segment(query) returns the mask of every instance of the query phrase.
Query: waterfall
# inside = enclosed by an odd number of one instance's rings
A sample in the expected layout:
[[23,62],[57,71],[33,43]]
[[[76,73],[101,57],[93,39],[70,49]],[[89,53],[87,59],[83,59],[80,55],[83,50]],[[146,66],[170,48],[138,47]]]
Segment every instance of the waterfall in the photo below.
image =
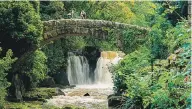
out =
[[94,74],[95,72],[95,83],[104,84],[112,84],[112,75],[110,71],[109,72],[109,67],[113,65],[113,64],[117,64],[122,58],[118,57],[118,54],[116,52],[108,51],[105,51],[101,52],[101,57],[98,59],[96,68]]
[[[72,85],[73,84],[82,85],[95,83],[93,84],[112,84],[112,75],[110,71],[109,72],[109,67],[114,64],[117,64],[120,59],[121,61],[121,58],[119,57],[117,52],[108,51],[104,51],[100,53],[102,54],[101,55],[97,62],[96,67],[93,73],[92,71],[91,73],[90,68],[87,58],[84,56],[77,56],[72,53],[69,53],[68,62],[67,72],[68,76],[69,83]],[[93,74],[94,72],[94,75],[90,75]]]
[[108,84],[112,83],[112,76],[110,72],[109,71],[108,67],[110,63],[110,60],[108,59],[106,59],[102,57],[100,57],[97,62],[97,64],[94,74],[95,72],[95,83],[99,84],[97,83],[102,84],[100,83]]
[[89,67],[88,60],[83,56],[69,56],[68,61],[68,65],[67,70],[69,83],[72,84],[90,84],[91,82],[89,74]]

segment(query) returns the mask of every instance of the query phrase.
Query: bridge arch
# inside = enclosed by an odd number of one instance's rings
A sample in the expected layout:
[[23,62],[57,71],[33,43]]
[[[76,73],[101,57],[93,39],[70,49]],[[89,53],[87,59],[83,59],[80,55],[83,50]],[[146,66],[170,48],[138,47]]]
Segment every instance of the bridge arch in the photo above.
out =
[[[150,30],[150,28],[140,27],[140,26],[122,23],[109,21],[104,20],[100,20],[82,19],[58,19],[60,20],[55,20],[43,21],[43,39],[38,47],[37,46],[33,47],[32,48],[32,49],[25,53],[19,58],[15,64],[14,71],[16,71],[18,67],[26,57],[39,48],[47,44],[51,41],[57,40],[61,38],[65,38],[67,36],[89,36],[97,38],[104,39],[108,36],[110,30],[117,32],[117,41],[121,41],[121,31],[129,29],[132,29],[141,31],[141,34],[144,34],[149,32]],[[116,43],[120,44],[122,42],[118,42]],[[116,45],[119,47],[122,45]],[[135,36],[138,37],[140,36]]]
[[[120,31],[128,29],[133,29],[138,30],[143,32],[141,33],[146,33],[151,30],[148,28],[142,27],[135,25],[128,24],[116,22],[114,22],[103,20],[82,19],[60,19],[58,20],[54,20],[44,21],[43,24],[43,39],[42,44],[46,44],[47,42],[55,40],[66,37],[67,36],[89,36],[101,39],[105,39],[108,35],[110,30],[118,31],[118,33],[120,33]],[[119,34],[117,36],[117,41],[119,38]]]

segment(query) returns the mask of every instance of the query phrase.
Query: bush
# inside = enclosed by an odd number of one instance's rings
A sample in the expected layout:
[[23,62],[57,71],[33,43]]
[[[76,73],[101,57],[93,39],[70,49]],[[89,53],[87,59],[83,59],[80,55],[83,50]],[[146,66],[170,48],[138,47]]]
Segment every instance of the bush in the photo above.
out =
[[[188,79],[189,76],[190,78],[190,69],[189,65],[190,61],[189,56],[190,48],[189,44],[184,44],[182,47],[183,51],[178,54],[177,56],[175,67],[172,67],[169,69],[162,63],[155,64],[153,72],[152,73],[149,65],[150,65],[147,61],[145,62],[146,57],[148,57],[147,53],[143,52],[140,52],[136,51],[126,56],[124,60],[120,62],[118,66],[117,65],[114,71],[115,71],[115,79],[114,81],[116,90],[118,90],[122,88],[121,86],[123,85],[125,95],[130,97],[132,99],[128,99],[123,106],[128,107],[133,105],[135,101],[135,100],[143,101],[141,102],[145,108],[149,108],[151,109],[156,108],[177,109],[189,107],[189,101],[188,99],[190,95],[190,87],[191,83]],[[180,70],[178,71],[177,69],[179,66]],[[134,98],[141,98],[141,100],[137,99]],[[117,81],[121,80],[121,82]]]
[[0,2],[0,26],[1,28],[0,33],[2,33],[2,37],[7,39],[8,37],[9,39],[14,38],[16,42],[17,41],[23,39],[27,39],[28,44],[29,43],[36,44],[43,38],[41,37],[42,31],[42,23],[41,23],[39,14],[37,13],[33,7],[33,5],[28,1],[23,1],[19,2],[13,1],[6,1],[4,2]]
[[39,51],[41,50],[36,50],[36,51],[28,55],[26,59],[22,62],[22,64],[18,66],[19,72],[24,78],[22,79],[25,86],[25,90],[26,88],[27,90],[31,88],[33,88],[37,86],[39,82],[45,78],[47,73],[47,68],[46,61],[47,63],[47,58],[44,53],[45,52]]
[[[16,58],[12,58],[13,54],[14,53],[10,50],[8,50],[5,57],[0,58],[0,93],[1,91],[0,96],[0,108],[2,108],[4,103],[4,99],[7,93],[6,92],[6,88],[10,86],[10,85],[9,81],[8,83],[6,77],[7,73],[6,73],[10,68],[11,70],[11,64],[15,62],[16,60]],[[0,53],[2,51],[1,47],[0,49]]]

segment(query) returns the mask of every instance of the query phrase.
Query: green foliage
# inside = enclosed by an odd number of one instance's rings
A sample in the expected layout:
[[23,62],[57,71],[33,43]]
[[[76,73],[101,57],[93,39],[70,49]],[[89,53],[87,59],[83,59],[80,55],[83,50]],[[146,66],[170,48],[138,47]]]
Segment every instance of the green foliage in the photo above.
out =
[[148,37],[147,33],[143,31],[139,31],[134,29],[130,29],[128,30],[124,30],[121,38],[122,43],[121,41],[123,47],[122,50],[126,53],[130,53],[137,49],[143,44],[148,43],[149,38]]
[[164,43],[168,46],[168,50],[171,52],[172,52],[177,48],[184,44],[185,43],[189,43],[190,41],[190,37],[191,31],[190,26],[189,26],[187,21],[183,21],[178,23],[177,24],[174,28],[167,29],[169,30],[166,32],[166,40],[164,40]]
[[95,46],[96,47],[101,49],[99,50],[106,51],[118,51],[119,49],[117,46],[117,35],[116,31],[111,30],[107,30],[108,29],[102,28],[104,29],[108,31],[108,36],[105,36],[101,38],[96,38],[91,36],[89,37],[85,37],[85,42],[86,40],[87,45],[91,46]]
[[[141,68],[142,67],[144,67],[150,65],[149,63],[150,57],[149,59],[150,54],[149,50],[147,48],[143,47],[131,53],[126,56],[125,57],[116,67],[115,65],[114,72],[117,72],[114,75],[114,82],[115,90],[118,91],[118,90],[123,88],[121,87],[125,85],[127,81],[126,81],[128,76],[131,75],[133,75],[129,78],[136,79],[134,75],[134,71],[135,72]],[[129,90],[133,89],[128,87],[132,87],[128,85],[127,85]],[[125,86],[124,88],[126,88]]]
[[182,108],[186,107],[186,100],[188,97],[190,93],[190,85],[187,84],[183,82],[184,76],[181,74],[175,75],[174,76],[172,72],[162,72],[161,76],[157,79],[157,85],[161,86],[160,87],[160,88],[154,91],[155,90],[151,90],[153,91],[153,95],[152,107],[150,108],[165,108],[169,109],[178,108]]
[[[178,54],[177,56],[178,56],[176,60],[176,68],[172,68],[172,70],[167,69],[167,67],[163,65],[164,63],[155,64],[153,72],[152,73],[148,61],[144,61],[145,59],[149,60],[150,55],[149,52],[143,52],[143,54],[136,53],[139,51],[137,51],[133,52],[127,55],[124,60],[121,61],[114,69],[115,74],[114,76],[114,80],[115,90],[117,91],[123,87],[124,89],[125,95],[131,98],[127,100],[123,106],[127,108],[132,105],[135,99],[135,97],[140,97],[142,98],[144,107],[152,109],[157,108],[175,109],[176,108],[178,109],[182,108],[189,107],[189,103],[188,99],[191,92],[190,90],[191,82],[186,82],[188,81],[184,79],[189,76],[190,78],[190,66],[189,68],[190,61],[189,56],[190,58],[190,44],[188,43],[189,44],[184,44],[182,47],[183,51]],[[176,70],[177,66],[181,66],[183,67],[179,72]],[[144,57],[147,56],[148,58]]]
[[166,30],[167,32],[168,28],[172,28],[172,27],[169,21],[167,21],[164,17],[164,15],[157,15],[153,18],[152,23],[152,29],[150,33],[151,47],[151,53],[153,58],[156,59],[163,59],[167,57],[168,55],[168,50],[167,46],[163,42],[166,38],[165,39]]
[[61,68],[65,67],[67,65],[65,64],[64,64],[66,60],[66,55],[65,57],[63,47],[61,43],[63,42],[62,40],[58,40],[54,42],[55,43],[50,44],[43,48],[43,51],[47,57],[47,62],[48,72],[50,72],[52,74],[58,73],[56,72]]
[[62,107],[58,107],[50,105],[46,105],[42,103],[44,102],[40,101],[29,101],[25,102],[21,102],[23,103],[15,102],[7,102],[5,108],[6,109],[86,109],[82,107],[78,107],[71,105],[64,106]]
[[63,18],[65,13],[64,12],[64,3],[61,1],[41,1],[40,4],[40,9],[41,19],[44,20],[59,19]]
[[[144,53],[144,55],[147,54],[148,60],[152,60],[153,64],[149,67],[149,61],[142,66],[140,65],[145,59],[142,54],[138,55],[142,58],[139,58],[140,61],[135,61],[134,56],[137,57],[139,56],[133,52],[127,55],[122,62],[118,64],[114,69],[115,74],[114,75],[115,90],[118,91],[123,88],[125,95],[131,97],[131,99],[128,99],[125,103],[122,108],[129,108],[134,101],[136,97],[142,97],[144,107],[152,109],[156,108],[160,109],[164,108],[169,109],[175,109],[175,108],[179,109],[183,108],[190,107],[190,103],[188,98],[190,97],[190,90],[191,82],[187,81],[190,76],[190,58],[191,54],[190,46],[191,42],[189,37],[190,35],[190,31],[189,26],[186,21],[180,22],[174,27],[170,24],[168,20],[164,18],[165,14],[164,13],[161,15],[157,15],[153,17],[152,24],[152,29],[150,33],[151,48],[149,53]],[[167,68],[168,64],[161,63],[161,60],[155,60],[156,59],[166,59],[169,53],[174,52],[178,47],[181,51],[177,54],[177,58],[175,61],[175,67]],[[129,43],[135,41],[131,38],[132,39],[128,39]],[[153,66],[153,72],[151,72],[151,66]],[[159,61],[159,64],[155,63]],[[149,43],[145,44],[148,45]]]
[[74,51],[80,49],[81,49],[87,45],[86,42],[83,37],[78,37],[80,36],[76,37],[77,36],[73,37],[66,37],[63,39],[58,40],[44,47],[43,50],[45,53],[48,59],[47,66],[48,64],[48,71],[50,74],[51,75],[56,73],[60,70],[63,69],[65,70],[67,66],[67,60],[68,52],[70,51]]
[[25,81],[24,80],[24,84],[27,86],[24,88],[28,89],[31,88],[36,87],[37,84],[46,77],[47,69],[47,64],[46,66],[47,59],[46,55],[41,51],[40,50],[36,50],[36,51],[28,55],[26,61],[25,59],[23,63],[21,63],[23,64],[18,67],[20,67],[19,70],[21,74],[27,76],[26,78],[28,77],[29,79]]
[[5,105],[5,109],[32,109],[30,108],[37,109],[42,109],[42,102],[38,101],[32,101],[34,102],[29,101],[31,102],[21,102],[23,103],[19,102],[7,102]]
[[75,36],[71,37],[66,37],[65,40],[66,38],[65,43],[66,48],[69,47],[68,49],[70,50],[74,50],[81,49],[87,45],[86,41],[84,37]]
[[34,10],[35,8],[36,13],[39,13],[40,11],[40,2],[36,0],[32,1],[29,2],[33,5]]
[[153,10],[157,7],[151,2],[136,2],[132,1],[126,2],[119,1],[111,2],[101,1],[97,2],[95,1],[93,2],[89,2],[91,5],[91,9],[89,10],[86,10],[86,12],[88,11],[88,17],[94,19],[101,19],[105,20],[116,21],[125,23],[134,24],[145,26],[147,26],[148,25],[147,20],[153,15],[155,11]]
[[[33,7],[33,5],[28,1],[23,1],[19,2],[13,1],[6,1],[4,2],[0,2],[0,27],[1,27],[0,31],[2,35],[1,37],[5,37],[14,38],[15,40],[16,41],[22,39],[27,39],[28,44],[29,43],[36,44],[43,38],[41,37],[42,31],[42,24],[40,20],[40,16],[39,15]],[[36,7],[38,7],[37,5]]]
[[[13,54],[14,53],[10,50],[8,50],[5,57],[0,58],[0,93],[1,91],[0,96],[0,108],[2,108],[4,103],[4,99],[7,94],[6,92],[6,88],[10,86],[10,84],[7,80],[6,78],[7,72],[8,71],[11,69],[11,64],[15,62],[17,58],[12,58]],[[2,51],[1,47],[0,49],[0,53]]]
[[35,89],[31,89],[31,90],[27,92],[23,95],[24,99],[28,100],[32,100],[45,101],[45,99],[48,99],[52,97],[52,96],[56,96],[57,94],[56,93],[56,89],[54,88],[33,88]]

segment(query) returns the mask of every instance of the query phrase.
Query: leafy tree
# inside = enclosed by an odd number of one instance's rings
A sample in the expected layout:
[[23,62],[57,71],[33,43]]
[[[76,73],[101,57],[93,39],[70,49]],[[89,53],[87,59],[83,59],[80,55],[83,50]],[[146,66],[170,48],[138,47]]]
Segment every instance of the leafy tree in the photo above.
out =
[[61,1],[41,1],[40,4],[40,9],[41,19],[44,20],[59,19],[63,18],[65,13],[64,8],[64,3]]
[[166,45],[167,45],[169,52],[173,52],[176,48],[178,48],[184,44],[186,43],[190,43],[190,31],[191,33],[190,26],[189,27],[188,23],[185,19],[184,21],[178,22],[174,28],[169,28],[167,31],[165,37],[167,38],[162,42]]
[[[128,76],[133,74],[134,76],[134,73],[142,67],[144,67],[150,65],[149,63],[150,57],[150,53],[148,49],[144,47],[139,48],[141,49],[135,51],[131,53],[126,56],[125,57],[118,65],[114,67],[114,71],[112,72],[116,72],[114,74],[114,80],[115,90],[117,91],[122,88],[122,84],[124,86],[126,83],[126,79],[127,81]],[[133,88],[131,88],[132,86],[130,85],[126,85],[128,86],[124,87],[125,89],[123,89],[125,91],[126,89],[126,87],[130,90]],[[118,81],[123,81],[121,82]],[[134,77],[133,79],[135,79]]]
[[28,55],[27,57],[21,65],[17,66],[19,70],[19,74],[23,75],[23,81],[25,88],[26,89],[28,90],[37,86],[39,82],[45,78],[47,74],[47,67],[46,62],[47,64],[47,58],[45,54],[43,54],[45,53],[39,50],[36,50],[36,51]]
[[177,23],[183,21],[181,20],[188,19],[190,17],[188,11],[188,1],[158,1],[158,3],[160,3],[162,7],[160,9],[159,14],[160,14],[164,13],[168,21],[169,20],[173,26],[176,26]]
[[43,50],[48,59],[47,61],[48,69],[49,74],[52,75],[58,72],[58,69],[59,71],[61,67],[62,68],[67,65],[63,64],[66,63],[64,62],[68,60],[65,59],[66,57],[63,52],[64,52],[64,51],[61,44],[63,41],[59,40],[56,41],[44,47]]
[[[38,9],[36,10],[32,7],[34,6],[35,8],[35,5],[32,5],[30,2],[26,1],[17,2],[13,1],[6,1],[4,2],[0,2],[0,27],[1,27],[0,31],[1,37],[0,36],[1,45],[4,49],[5,51],[10,48],[13,50],[14,54],[14,55],[19,56],[25,52],[33,45],[35,45],[39,43],[42,38],[41,36],[42,32],[42,24],[40,20],[40,17],[37,11]],[[38,7],[38,3],[36,7],[37,9]],[[37,2],[32,2],[35,3]]]
[[[13,52],[10,50],[9,50],[6,52],[6,56],[5,57],[1,57],[0,60],[0,93],[1,91],[0,96],[0,108],[3,108],[3,105],[6,94],[7,96],[6,89],[6,88],[10,86],[10,84],[7,80],[6,77],[8,70],[12,69],[11,68],[11,64],[15,62],[17,58],[13,58],[12,55],[13,57]],[[0,53],[2,51],[1,47],[0,49]]]

